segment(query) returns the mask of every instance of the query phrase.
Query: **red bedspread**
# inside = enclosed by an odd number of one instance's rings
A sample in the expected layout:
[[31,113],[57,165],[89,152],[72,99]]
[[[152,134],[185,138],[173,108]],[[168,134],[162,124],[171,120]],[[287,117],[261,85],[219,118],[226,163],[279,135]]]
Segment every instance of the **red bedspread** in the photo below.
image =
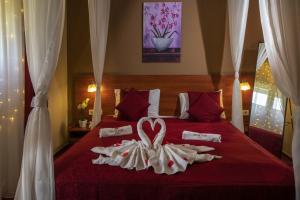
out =
[[[108,146],[119,142],[124,139],[139,139],[136,131],[133,135],[100,139],[98,133],[100,127],[116,127],[131,124],[136,129],[136,123],[132,123],[114,120],[112,117],[105,117],[98,127],[94,129],[73,146],[65,153],[55,161],[56,199],[82,199],[86,200],[91,199],[160,199],[164,200],[173,199],[190,199],[239,200],[282,199],[286,200],[290,199],[294,199],[294,183],[292,169],[287,166],[236,129],[228,121],[223,121],[216,123],[194,123],[176,119],[166,119],[167,130],[165,142],[176,143],[185,143],[215,147],[217,149],[210,153],[223,156],[223,158],[206,163],[196,163],[188,167],[184,173],[178,173],[174,175],[159,175],[154,173],[152,169],[144,171],[134,171],[106,165],[93,165],[91,161],[99,156],[89,150],[96,146]],[[184,141],[180,138],[183,130],[188,130],[202,132],[218,133],[222,135],[222,143],[218,143],[197,141]],[[155,133],[151,132],[149,136],[153,138]],[[145,129],[150,129],[146,124]]]

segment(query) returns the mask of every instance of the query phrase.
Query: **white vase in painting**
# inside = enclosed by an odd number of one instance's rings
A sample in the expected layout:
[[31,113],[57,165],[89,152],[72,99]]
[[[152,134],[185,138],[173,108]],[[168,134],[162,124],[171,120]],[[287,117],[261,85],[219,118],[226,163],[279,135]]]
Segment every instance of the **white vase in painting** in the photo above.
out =
[[79,120],[79,127],[82,128],[86,128],[87,126],[87,120]]
[[169,47],[173,41],[173,38],[152,38],[152,42],[156,50],[160,52],[161,51],[163,51],[169,48]]

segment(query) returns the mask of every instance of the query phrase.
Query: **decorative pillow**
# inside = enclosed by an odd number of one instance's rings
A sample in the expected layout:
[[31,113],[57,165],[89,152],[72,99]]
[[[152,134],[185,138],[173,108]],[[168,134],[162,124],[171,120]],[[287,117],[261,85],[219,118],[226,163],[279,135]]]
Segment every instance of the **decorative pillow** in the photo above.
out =
[[[180,114],[179,118],[182,119],[188,119],[189,117],[189,113],[187,112],[189,109],[189,97],[188,93],[179,93],[180,109]],[[199,97],[200,94],[206,93],[210,96],[219,104],[221,108],[224,108],[223,101],[223,93],[221,88],[220,90],[219,90],[215,92],[192,92],[196,94],[192,97],[192,101],[193,103],[195,100],[195,98],[194,99],[195,95],[197,100],[197,97]],[[221,114],[221,118],[226,119],[226,116],[224,110]]]
[[[152,90],[137,91],[140,92],[146,92],[148,93],[148,97],[147,98],[150,105],[148,108],[147,113],[148,114],[144,116],[153,117],[159,117],[159,111],[160,93],[160,89],[154,89]],[[120,102],[124,96],[124,92],[122,92],[127,90],[120,89],[116,89],[114,90],[115,96],[115,105],[117,106]],[[117,118],[119,116],[119,112],[116,108],[113,116]]]
[[145,112],[150,104],[147,101],[139,92],[134,90],[130,90],[124,97],[122,100],[116,107],[120,112],[122,119],[130,121],[136,121],[142,117],[144,116]]
[[[220,115],[223,111],[223,108],[221,108],[214,98],[207,93],[203,93],[199,95],[197,99],[192,99],[195,101],[193,102],[188,102],[190,103],[190,107],[188,111],[186,111],[190,114],[190,118],[196,121],[205,122],[210,122],[219,121],[220,119]],[[190,97],[194,98],[193,93],[188,93]]]
[[[143,97],[146,102],[148,102],[149,96],[149,91],[138,91],[132,88],[133,89],[127,90],[121,90],[120,97],[121,101],[127,96],[129,92],[133,90],[142,97]],[[142,117],[146,117],[148,113],[147,114],[147,109],[145,109],[142,114]],[[121,119],[126,119],[126,117],[124,117],[123,118],[122,113],[119,113],[118,117],[116,118]]]

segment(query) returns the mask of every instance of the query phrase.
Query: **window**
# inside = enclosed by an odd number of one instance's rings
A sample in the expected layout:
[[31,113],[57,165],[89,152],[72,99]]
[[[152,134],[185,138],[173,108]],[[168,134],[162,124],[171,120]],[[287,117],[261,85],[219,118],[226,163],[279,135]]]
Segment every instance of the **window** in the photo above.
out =
[[252,103],[262,106],[266,106],[268,97],[268,95],[260,92],[255,92],[254,90],[253,94]]
[[276,110],[280,110],[278,111],[282,110],[283,106],[282,107],[282,102],[281,98],[275,97],[273,103],[272,109]]

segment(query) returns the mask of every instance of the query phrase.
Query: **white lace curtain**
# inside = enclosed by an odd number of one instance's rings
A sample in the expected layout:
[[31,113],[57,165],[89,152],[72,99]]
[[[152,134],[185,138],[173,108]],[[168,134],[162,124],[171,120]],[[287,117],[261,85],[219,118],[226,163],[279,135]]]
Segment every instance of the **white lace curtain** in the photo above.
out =
[[246,27],[248,12],[249,4],[249,0],[228,0],[229,29],[230,39],[231,51],[232,59],[235,72],[235,78],[233,86],[232,105],[232,124],[243,132],[244,132],[243,116],[242,107],[242,97],[240,87],[239,74],[242,58],[243,52],[244,42]]
[[102,79],[104,65],[107,40],[108,30],[110,11],[110,0],[88,0],[89,12],[89,16],[91,45],[92,55],[93,68],[94,76],[96,83],[97,87],[95,101],[94,106],[94,110],[92,118],[92,127],[96,126],[100,122],[102,113],[101,102],[101,97],[100,90]]
[[15,198],[17,200],[51,200],[55,199],[53,160],[51,125],[47,106],[48,92],[51,80],[54,74],[57,64],[62,37],[65,13],[65,0],[23,0],[24,12],[25,32],[27,56],[29,65],[29,71],[35,94],[31,104],[33,108],[28,119],[25,136],[21,172]]
[[295,105],[295,109],[293,118],[294,124],[294,131],[292,149],[293,164],[296,189],[296,199],[300,200],[300,0],[260,0],[259,3],[261,20],[263,32],[267,55],[272,71],[273,76],[277,86],[284,95],[292,100]]
[[23,95],[24,83],[23,35],[22,16],[22,0],[11,0],[7,1],[1,0],[0,3],[0,199],[5,198],[13,198],[17,185],[21,163],[23,138],[24,132],[24,93]]
[[259,46],[257,60],[256,66],[256,70],[258,70],[264,63],[267,59],[267,54],[266,50],[265,45],[264,43],[260,43]]

